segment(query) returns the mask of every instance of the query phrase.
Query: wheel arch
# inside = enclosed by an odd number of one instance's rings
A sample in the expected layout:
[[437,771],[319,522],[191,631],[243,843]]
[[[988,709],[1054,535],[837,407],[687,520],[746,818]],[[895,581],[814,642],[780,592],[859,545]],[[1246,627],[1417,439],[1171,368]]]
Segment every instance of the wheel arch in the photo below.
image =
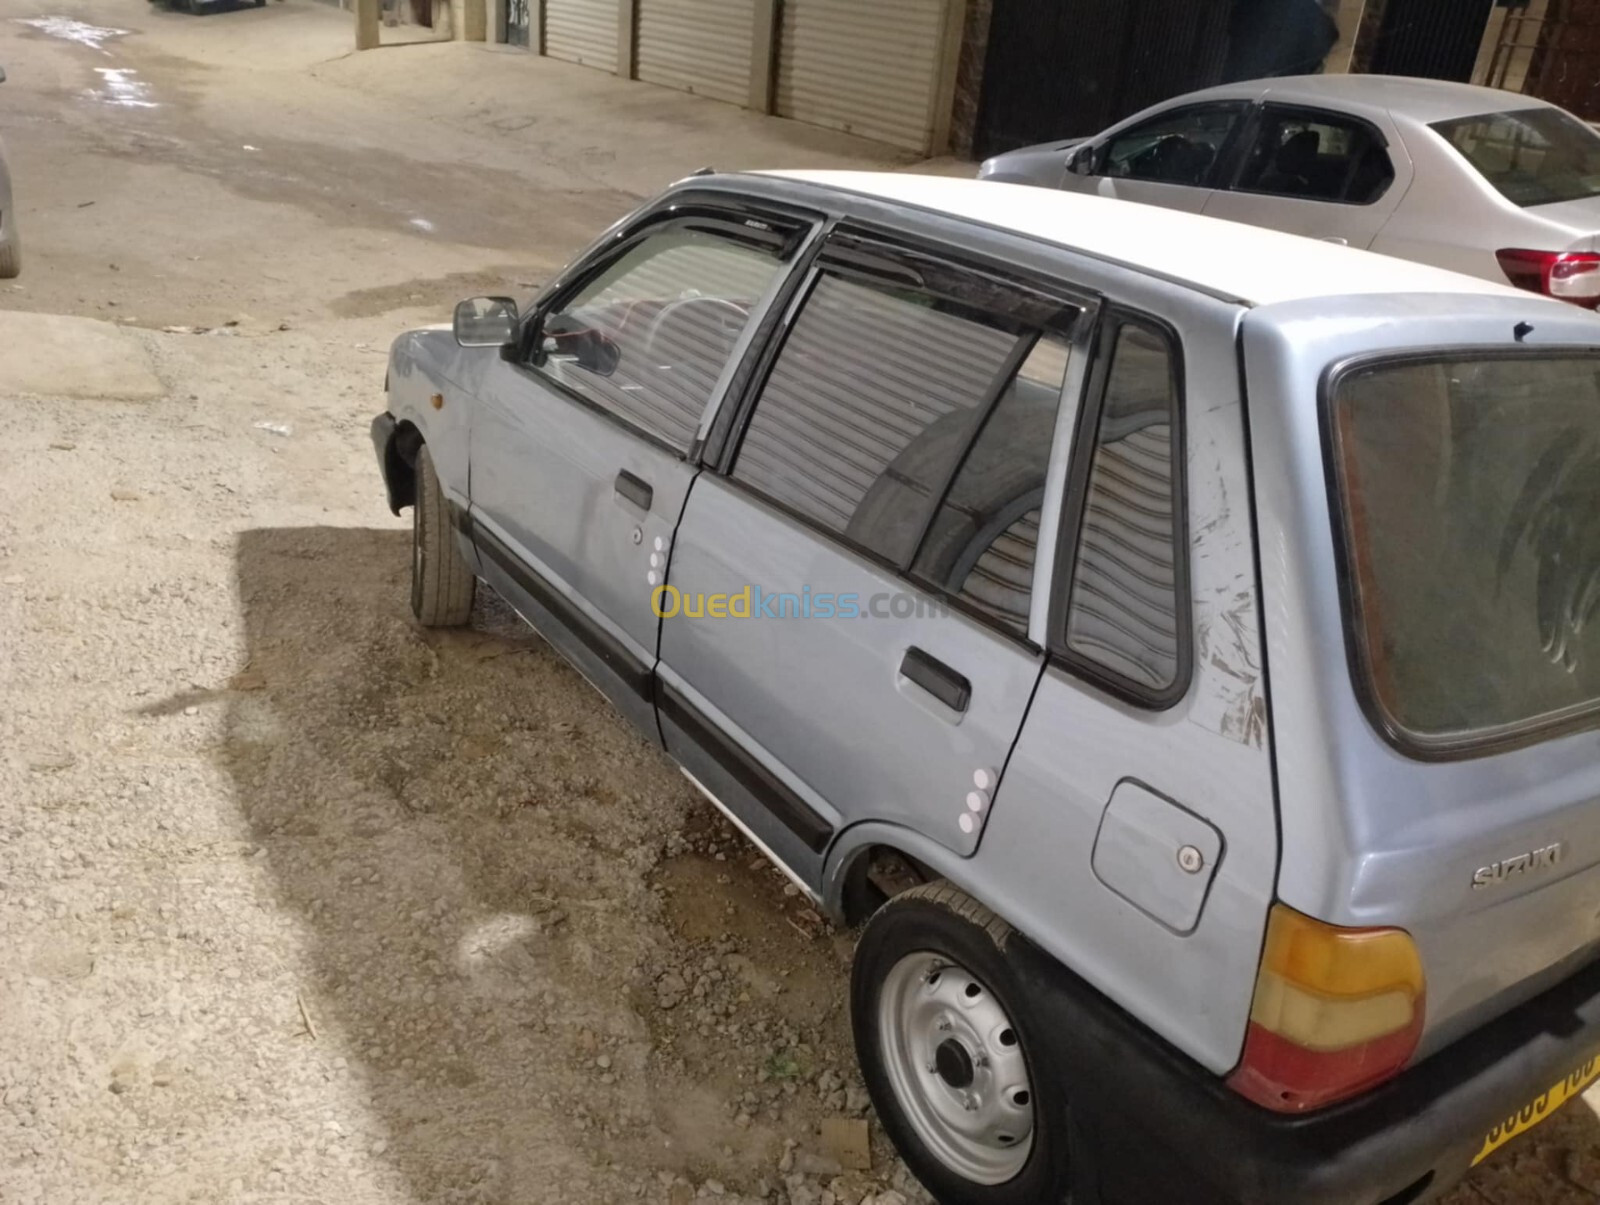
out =
[[874,871],[886,856],[901,861],[910,875],[906,888],[942,879],[980,902],[985,898],[972,873],[972,862],[910,828],[884,823],[868,822],[849,827],[836,838],[826,858],[821,879],[821,904],[826,914],[836,923],[851,928],[864,922],[899,891],[884,889]]

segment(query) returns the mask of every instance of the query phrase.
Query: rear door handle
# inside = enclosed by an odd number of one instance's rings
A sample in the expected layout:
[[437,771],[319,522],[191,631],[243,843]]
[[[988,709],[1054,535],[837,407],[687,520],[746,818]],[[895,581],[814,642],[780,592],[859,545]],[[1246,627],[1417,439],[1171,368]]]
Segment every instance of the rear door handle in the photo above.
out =
[[970,703],[971,689],[969,680],[963,675],[914,645],[905,652],[899,671],[901,675],[930,694],[942,704],[959,713],[964,713]]
[[614,486],[616,494],[644,510],[650,511],[653,500],[653,489],[651,485],[631,472],[624,470],[618,473]]

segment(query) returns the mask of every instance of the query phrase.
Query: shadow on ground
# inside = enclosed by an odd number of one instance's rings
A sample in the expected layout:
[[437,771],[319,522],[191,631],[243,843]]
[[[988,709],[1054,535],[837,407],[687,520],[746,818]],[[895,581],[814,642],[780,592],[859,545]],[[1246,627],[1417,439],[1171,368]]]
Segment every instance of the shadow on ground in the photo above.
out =
[[[228,684],[224,757],[242,811],[272,873],[280,907],[303,925],[314,971],[306,1006],[390,1134],[386,1152],[420,1201],[598,1202],[661,1194],[658,1170],[757,1183],[781,1150],[781,1133],[759,1115],[734,1126],[735,1100],[773,1051],[798,1051],[798,1065],[823,1065],[815,1046],[837,1044],[802,1026],[828,1019],[839,1035],[840,955],[828,937],[782,922],[801,906],[729,831],[695,847],[681,832],[722,828],[665,757],[637,736],[565,663],[485,590],[470,630],[424,633],[405,614],[408,532],[306,527],[251,531],[239,537],[236,572],[249,665]],[[732,977],[668,1014],[656,1008],[655,980],[672,968],[691,984],[704,960],[745,968],[745,991]],[[772,1084],[768,1099],[785,1109],[796,1085]]]

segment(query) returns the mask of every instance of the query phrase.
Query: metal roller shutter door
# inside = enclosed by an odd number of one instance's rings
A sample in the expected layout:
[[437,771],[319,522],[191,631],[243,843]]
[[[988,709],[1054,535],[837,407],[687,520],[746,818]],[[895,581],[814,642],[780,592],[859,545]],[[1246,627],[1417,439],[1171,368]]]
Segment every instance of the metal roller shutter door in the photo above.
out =
[[640,80],[744,105],[748,99],[754,12],[753,0],[639,0],[636,72]]
[[615,0],[546,0],[544,8],[544,52],[551,57],[579,63],[615,73],[617,65],[618,33],[618,6]]
[[775,102],[778,115],[926,152],[931,140],[933,103],[940,63],[947,0],[787,0],[783,3]]

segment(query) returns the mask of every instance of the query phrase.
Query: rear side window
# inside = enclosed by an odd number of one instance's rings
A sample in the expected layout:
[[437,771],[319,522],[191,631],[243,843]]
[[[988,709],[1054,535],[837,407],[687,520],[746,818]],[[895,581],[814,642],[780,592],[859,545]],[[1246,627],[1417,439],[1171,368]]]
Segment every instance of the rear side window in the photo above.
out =
[[1171,702],[1186,686],[1186,605],[1182,569],[1185,540],[1182,497],[1180,400],[1176,356],[1168,335],[1154,328],[1126,321],[1114,331],[1090,463],[1068,601],[1065,646],[1072,659],[1142,701],[1153,705]]
[[1493,359],[1443,359],[1359,368],[1338,379],[1330,403],[1332,458],[1342,513],[1344,569],[1357,670],[1385,733],[1406,751],[1456,756],[1557,729],[1600,723],[1600,358],[1522,356]]
[[1039,534],[1040,511],[1069,357],[1065,336],[1048,334],[1039,337],[982,427],[938,509],[914,566],[914,574],[1015,635],[1026,636]]
[[544,319],[535,364],[541,371],[599,408],[678,451],[686,451],[694,439],[703,412],[751,314],[782,266],[779,250],[679,224],[643,238]]
[[[1063,343],[1055,365],[1039,345],[1039,323],[1069,324],[1078,311],[1036,298],[1006,298],[1006,285],[946,269],[935,284],[877,277],[841,268],[820,273],[762,387],[732,470],[733,479],[899,570],[909,566],[981,422],[1000,401],[1003,390],[1021,371],[1045,378],[1026,387],[1030,398],[1045,392],[1052,423],[1065,364]],[[959,594],[974,565],[957,566],[928,562],[935,584]],[[1048,459],[1048,436],[1038,452]]]
[[1349,204],[1369,204],[1381,198],[1395,178],[1391,159],[1375,132],[1365,124],[1335,116],[1266,106],[1233,190]]
[[1560,109],[1536,108],[1475,116],[1436,123],[1432,127],[1507,199],[1522,208],[1590,198],[1600,195],[1600,133]]

